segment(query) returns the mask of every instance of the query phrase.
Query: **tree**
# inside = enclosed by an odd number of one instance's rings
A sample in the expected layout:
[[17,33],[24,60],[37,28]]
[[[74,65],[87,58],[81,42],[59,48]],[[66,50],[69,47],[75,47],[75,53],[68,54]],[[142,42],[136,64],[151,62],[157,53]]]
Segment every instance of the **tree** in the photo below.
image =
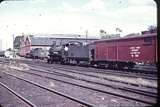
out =
[[100,32],[100,34],[101,38],[105,38],[106,34],[106,31],[105,31],[101,29]]
[[109,39],[116,38],[120,38],[120,34],[107,34],[103,36],[101,36],[101,39]]
[[101,33],[107,34],[106,33],[106,31],[105,31],[101,29],[100,32]]
[[116,28],[116,32],[121,32],[123,31],[119,28]]
[[[101,39],[106,39],[115,38],[119,38],[120,36],[120,34],[107,34],[106,31],[105,31],[101,29],[100,32]],[[119,30],[120,30],[120,29],[119,28]]]
[[152,25],[148,27],[148,31],[150,31],[152,33],[157,31],[157,27],[153,25]]

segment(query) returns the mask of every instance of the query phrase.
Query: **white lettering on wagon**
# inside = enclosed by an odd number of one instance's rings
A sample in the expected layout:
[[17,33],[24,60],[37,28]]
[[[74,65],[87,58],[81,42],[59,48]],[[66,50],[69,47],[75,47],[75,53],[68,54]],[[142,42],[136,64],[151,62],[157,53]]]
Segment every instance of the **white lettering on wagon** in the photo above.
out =
[[140,53],[140,48],[142,47],[138,46],[136,47],[130,47],[130,54],[132,58],[136,57],[134,58],[139,57]]

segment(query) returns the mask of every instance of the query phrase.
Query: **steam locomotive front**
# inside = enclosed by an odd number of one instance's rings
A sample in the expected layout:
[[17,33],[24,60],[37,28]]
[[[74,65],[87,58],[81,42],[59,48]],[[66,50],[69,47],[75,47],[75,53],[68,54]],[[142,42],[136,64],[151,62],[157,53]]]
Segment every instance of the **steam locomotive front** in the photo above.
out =
[[64,47],[60,46],[54,46],[50,48],[49,51],[49,57],[48,62],[50,63],[57,62],[61,62],[62,60],[62,48]]

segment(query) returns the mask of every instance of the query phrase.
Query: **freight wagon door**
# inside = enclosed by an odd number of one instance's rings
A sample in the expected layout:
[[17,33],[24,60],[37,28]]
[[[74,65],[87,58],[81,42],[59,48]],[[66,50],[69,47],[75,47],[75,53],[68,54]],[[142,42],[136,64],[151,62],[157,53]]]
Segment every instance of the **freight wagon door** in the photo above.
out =
[[95,57],[96,55],[95,60],[103,61],[106,60],[107,52],[107,47],[102,43],[100,43],[96,45],[95,55]]
[[114,61],[117,60],[117,47],[115,46],[109,46],[108,49],[108,59],[105,60],[110,60]]

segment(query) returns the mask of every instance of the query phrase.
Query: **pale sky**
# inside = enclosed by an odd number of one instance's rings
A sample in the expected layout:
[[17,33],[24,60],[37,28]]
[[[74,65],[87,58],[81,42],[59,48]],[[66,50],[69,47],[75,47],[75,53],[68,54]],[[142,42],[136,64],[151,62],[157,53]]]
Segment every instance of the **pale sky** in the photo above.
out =
[[93,37],[100,38],[99,34],[100,29],[105,30],[108,34],[115,33],[115,28],[120,28],[123,32],[120,34],[123,36],[130,33],[138,33],[143,30],[145,30],[151,25],[157,25],[157,12],[156,3],[152,0],[21,0],[15,1],[5,1],[0,4],[0,38],[2,41],[2,50],[7,48],[12,47],[13,35],[20,35],[23,33],[28,34],[32,33],[36,34],[37,33],[60,34],[76,34],[85,35],[85,31],[88,30],[89,37]]

